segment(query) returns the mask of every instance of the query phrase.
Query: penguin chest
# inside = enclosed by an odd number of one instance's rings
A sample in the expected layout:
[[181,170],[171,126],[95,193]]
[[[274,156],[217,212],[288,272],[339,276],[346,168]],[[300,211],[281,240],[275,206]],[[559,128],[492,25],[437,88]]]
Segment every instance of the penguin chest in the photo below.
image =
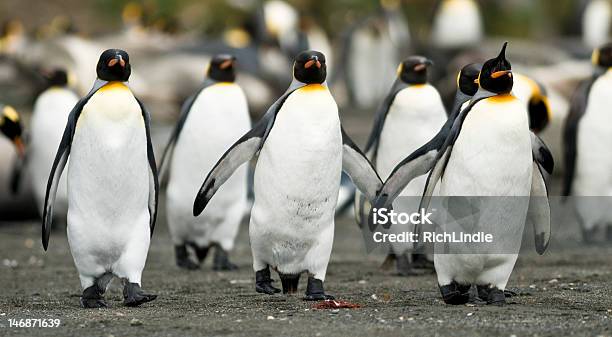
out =
[[469,112],[465,119],[460,133],[453,147],[441,184],[441,194],[451,196],[528,196],[530,192],[532,164],[531,142],[529,133],[527,113],[523,104],[512,95],[493,97],[479,101]]
[[255,174],[255,212],[276,212],[281,223],[286,222],[318,224],[323,218],[330,224],[333,219],[333,211],[338,194],[342,164],[342,143],[339,118],[336,104],[328,90],[322,86],[307,86],[291,94],[286,100],[278,114],[268,137],[260,153]]
[[610,115],[610,106],[612,106],[612,72],[607,72],[594,82],[589,94],[585,113],[578,125],[576,175],[574,182],[575,191],[577,195],[612,195],[612,190],[612,154],[609,150],[609,146],[612,142],[612,129],[609,125]]
[[446,120],[446,114],[440,97],[436,89],[429,85],[414,85],[399,92],[396,96],[388,112],[380,137],[376,166],[381,177],[386,178],[400,161],[404,159],[407,154],[411,153],[434,137]]
[[77,122],[71,149],[71,155],[68,171],[69,214],[86,213],[89,220],[96,218],[111,220],[123,216],[125,220],[147,212],[149,181],[146,135],[144,121],[139,104],[126,86],[109,84],[110,88],[103,87],[86,103]]
[[482,36],[482,26],[479,9],[473,0],[447,0],[442,2],[439,10],[434,20],[433,29],[433,39],[435,44],[440,47],[449,48],[456,48],[470,46],[478,43]]
[[[193,197],[197,192],[199,187],[194,181],[203,181],[219,159],[232,144],[249,130],[250,124],[250,119],[245,95],[239,86],[234,84],[217,84],[202,90],[194,102],[177,141],[172,158],[168,186],[169,197],[186,206],[191,219],[191,211],[193,204]],[[215,197],[212,202],[218,201],[226,196],[226,191],[239,189],[241,191],[246,188],[246,167],[242,167],[225,183]],[[206,211],[215,209],[211,207]]]

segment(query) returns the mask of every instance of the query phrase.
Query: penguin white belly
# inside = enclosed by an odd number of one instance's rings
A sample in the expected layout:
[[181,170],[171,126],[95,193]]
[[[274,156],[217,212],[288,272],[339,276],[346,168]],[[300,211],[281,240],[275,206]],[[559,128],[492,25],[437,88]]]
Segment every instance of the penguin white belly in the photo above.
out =
[[[376,161],[376,166],[381,178],[386,179],[390,174],[396,165],[408,155],[434,137],[446,120],[446,114],[440,97],[435,87],[428,85],[413,85],[399,92],[389,110],[380,138]],[[423,193],[427,177],[423,175],[414,179],[405,187],[399,196],[414,196],[414,198],[400,198],[393,203],[393,207],[398,211],[410,213],[417,209],[420,197]],[[406,243],[391,243],[394,254],[402,255],[414,245]],[[397,234],[402,232],[415,230],[412,225],[396,224],[390,228],[388,232]]]
[[224,250],[231,250],[247,203],[247,166],[240,167],[224,184],[201,215],[196,218],[193,215],[193,202],[200,186],[193,182],[204,180],[217,161],[232,144],[250,129],[250,119],[245,95],[239,85],[222,83],[204,89],[198,96],[193,105],[175,146],[170,169],[170,176],[167,189],[167,210],[169,226],[175,244],[194,243],[201,247],[214,243],[220,244]]
[[259,155],[254,180],[255,199],[251,215],[250,235],[255,271],[260,270],[269,265],[286,275],[308,271],[318,279],[324,280],[333,242],[334,226],[334,210],[338,194],[342,164],[342,140],[337,106],[330,93],[324,86],[310,85],[291,93],[278,113],[273,127]]
[[[450,198],[446,209],[451,214],[455,211],[465,211],[465,206],[477,208],[479,217],[466,217],[458,222],[453,229],[467,233],[483,232],[492,234],[496,243],[486,255],[481,245],[477,251],[475,246],[463,242],[458,249],[460,253],[441,254],[444,245],[436,245],[434,261],[440,286],[448,284],[453,280],[463,284],[491,285],[504,290],[516,260],[521,241],[529,200],[532,170],[532,157],[527,115],[524,105],[515,97],[507,95],[482,100],[475,105],[465,119],[461,132],[454,145],[440,187],[440,196],[473,196],[498,198],[479,198],[475,201],[465,200],[471,205],[462,204],[453,211]],[[445,229],[450,230],[451,224],[444,223]],[[503,208],[499,207],[500,200],[503,200]],[[515,196],[524,196],[524,198],[512,198]]]
[[479,43],[482,38],[482,24],[479,9],[473,0],[447,0],[442,3],[433,23],[433,42],[437,47],[448,48],[465,48]]
[[[33,190],[41,215],[44,203],[48,178],[54,159],[66,125],[69,113],[79,100],[76,94],[70,90],[63,88],[50,88],[39,96],[35,102],[31,122],[31,134],[28,151],[28,171],[32,180]],[[62,176],[57,190],[54,211],[58,216],[65,217],[68,205],[66,178]]]
[[69,206],[68,211],[68,238],[72,254],[84,288],[90,286],[93,278],[105,272],[112,272],[119,277],[126,278],[132,282],[140,284],[140,275],[145,263],[150,238],[148,202],[149,196],[149,165],[147,157],[147,144],[144,121],[139,105],[128,88],[121,83],[110,83],[94,94],[83,108],[77,123],[72,145],[67,177]]
[[[612,154],[609,150],[609,146],[612,142],[612,128],[609,127],[610,113],[609,107],[612,106],[612,97],[610,93],[612,89],[612,72],[607,72],[594,82],[588,97],[587,107],[584,115],[578,124],[576,165],[575,175],[572,190],[575,196],[601,196],[608,197],[612,196]],[[592,229],[597,223],[612,222],[612,214],[608,198],[577,198],[577,204],[585,229]]]

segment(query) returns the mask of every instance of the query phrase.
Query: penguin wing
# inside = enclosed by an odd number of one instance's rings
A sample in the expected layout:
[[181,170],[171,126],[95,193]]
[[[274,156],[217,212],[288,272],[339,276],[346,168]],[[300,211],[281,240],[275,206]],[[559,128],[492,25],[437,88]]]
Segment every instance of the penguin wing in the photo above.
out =
[[170,160],[171,155],[172,156],[175,144],[179,137],[183,127],[186,121],[190,111],[195,101],[201,92],[208,87],[216,83],[211,80],[207,79],[197,92],[186,99],[181,108],[180,115],[179,119],[173,131],[163,152],[159,167],[160,178],[164,177],[164,174],[166,170],[164,171],[166,161]]
[[156,221],[158,201],[159,187],[157,166],[152,143],[150,127],[151,121],[150,115],[141,101],[136,98],[137,101],[140,106],[145,126],[145,132],[147,140],[147,156],[149,164],[149,197],[148,206],[150,217],[150,235],[152,236]]
[[43,248],[47,251],[52,221],[54,204],[59,182],[70,153],[72,140],[76,129],[76,124],[84,106],[95,93],[103,86],[107,83],[106,81],[96,80],[93,87],[87,95],[78,102],[69,114],[66,126],[55,157],[48,180],[46,191],[45,202],[43,210],[42,225],[42,240]]
[[305,84],[294,81],[289,88],[268,110],[259,122],[249,131],[236,142],[226,151],[208,174],[196,196],[194,203],[193,212],[194,216],[198,216],[204,209],[221,185],[233,174],[236,169],[249,160],[261,149],[270,131],[274,124],[276,117],[282,106],[291,93],[305,85]]
[[595,75],[592,78],[581,83],[572,98],[570,105],[570,110],[566,118],[563,133],[564,157],[565,165],[562,195],[565,196],[570,196],[575,170],[575,166],[577,154],[577,147],[578,129],[579,123],[586,110],[589,93],[592,85],[597,78]]
[[527,222],[531,222],[533,226],[536,251],[541,255],[545,252],[549,244],[551,235],[551,220],[550,205],[548,199],[548,192],[546,182],[540,165],[535,160],[533,164],[532,180],[529,204],[527,215]]
[[372,152],[371,160],[375,160],[377,153],[378,148],[378,144],[384,125],[388,112],[398,92],[408,87],[408,84],[405,83],[398,79],[394,83],[390,92],[385,98],[376,113],[375,121],[366,144],[365,150],[366,154]]
[[532,180],[529,205],[527,216],[527,221],[532,223],[534,231],[534,235],[536,250],[541,256],[548,247],[551,234],[551,222],[550,207],[548,199],[548,186],[547,182],[554,169],[554,162],[552,154],[545,144],[535,133],[531,132],[531,137],[533,164]]
[[364,195],[370,200],[374,200],[378,191],[382,187],[382,182],[378,174],[371,163],[364,154],[350,138],[346,133],[342,127],[341,128],[343,145],[342,164],[343,169],[351,178],[353,182]]
[[11,170],[10,183],[10,187],[12,195],[18,195],[21,185],[23,171],[27,164],[28,158],[27,151],[24,157],[17,156],[14,162]]

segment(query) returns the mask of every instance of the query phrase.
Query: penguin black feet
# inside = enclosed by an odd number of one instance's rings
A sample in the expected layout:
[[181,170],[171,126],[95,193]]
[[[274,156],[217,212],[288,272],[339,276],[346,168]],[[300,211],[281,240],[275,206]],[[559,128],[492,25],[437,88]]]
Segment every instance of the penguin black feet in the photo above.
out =
[[83,291],[82,296],[80,300],[81,306],[84,308],[101,308],[108,307],[103,297],[104,289],[101,289],[97,284],[97,283],[87,288]]
[[449,284],[444,286],[439,286],[441,294],[443,299],[446,304],[457,305],[467,304],[470,298],[469,291],[472,285],[462,285],[456,282],[457,281],[453,281]]
[[221,246],[217,245],[215,249],[215,253],[213,261],[213,270],[218,271],[227,271],[236,270],[239,268],[235,264],[231,263],[229,259],[228,254]]
[[[183,244],[184,245],[176,245],[175,248],[176,263],[178,267],[189,270],[194,270],[199,269],[200,265],[192,261],[190,258],[187,250],[187,246]],[[197,250],[196,253],[197,255]]]
[[272,286],[273,281],[271,278],[269,267],[263,269],[256,272],[256,292],[271,295],[275,294],[280,292],[281,290]]
[[434,264],[432,260],[427,259],[427,255],[423,254],[412,254],[412,263],[414,268],[418,269],[435,270]]
[[487,285],[483,286],[477,286],[478,296],[483,300],[492,305],[502,306],[506,304],[506,293],[496,287],[491,287]]
[[306,293],[303,299],[306,301],[333,300],[335,297],[331,295],[325,293],[322,280],[309,276],[308,281]]
[[147,302],[154,301],[157,297],[157,295],[149,294],[145,293],[137,283],[131,283],[128,281],[124,281],[124,287],[123,292],[124,300],[124,304],[129,307],[135,307]]
[[300,276],[300,274],[292,275],[279,273],[279,276],[281,280],[284,295],[285,294],[293,294],[297,292]]
[[396,255],[396,268],[398,276],[414,276],[423,275],[427,272],[421,269],[417,269],[411,260],[410,254],[406,253],[401,255]]

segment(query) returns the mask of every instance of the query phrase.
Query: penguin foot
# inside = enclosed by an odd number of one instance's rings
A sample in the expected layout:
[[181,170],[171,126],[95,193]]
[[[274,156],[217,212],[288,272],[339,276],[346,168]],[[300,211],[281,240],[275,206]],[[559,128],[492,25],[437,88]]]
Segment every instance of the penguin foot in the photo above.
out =
[[200,247],[198,246],[194,243],[189,243],[189,245],[195,252],[197,258],[200,264],[204,261],[208,254],[209,248],[209,246]]
[[[487,302],[487,304],[493,305],[502,306],[506,304],[506,292],[501,290],[496,287],[491,287],[487,285],[485,286],[477,286],[478,296],[483,300]],[[509,291],[508,293],[514,293]]]
[[219,246],[216,246],[215,253],[213,261],[213,270],[218,271],[227,271],[236,270],[239,268],[235,264],[231,263],[229,259],[228,254],[224,249]]
[[457,281],[453,281],[449,284],[444,286],[439,286],[441,294],[443,299],[446,304],[456,305],[467,304],[470,298],[469,291],[472,285],[462,285],[456,282]]
[[269,267],[263,269],[256,272],[256,287],[255,285],[256,292],[271,295],[275,294],[280,292],[281,290],[272,286],[273,281],[271,278]]
[[199,269],[200,265],[192,261],[189,256],[186,245],[176,245],[175,248],[176,263],[178,267],[183,268],[181,269],[194,270]]
[[283,290],[283,294],[292,294],[297,293],[300,276],[300,274],[291,275],[289,274],[285,274],[279,273],[279,276],[281,280]]
[[418,269],[422,269],[435,270],[434,264],[432,260],[427,259],[427,255],[423,254],[412,254],[412,264],[414,268]]
[[335,297],[331,295],[325,293],[322,280],[309,276],[308,281],[306,293],[303,300],[308,301],[333,300]]
[[393,253],[389,253],[386,257],[384,261],[382,263],[380,267],[380,269],[384,270],[388,270],[392,268],[393,265],[396,260],[396,255]]
[[396,255],[396,267],[397,275],[402,276],[414,276],[423,275],[427,273],[424,269],[415,269],[415,267],[411,261],[408,254],[403,254],[401,255]]
[[128,282],[123,282],[125,283],[123,291],[124,301],[124,305],[131,307],[135,307],[147,302],[154,301],[157,297],[157,295],[149,294],[145,293],[137,283],[132,283]]
[[97,283],[89,287],[84,290],[80,299],[80,303],[83,308],[99,308],[108,307],[103,297],[104,289],[100,288]]
[[515,297],[519,295],[517,292],[509,290],[507,290],[507,289],[503,291],[504,294],[506,298]]

